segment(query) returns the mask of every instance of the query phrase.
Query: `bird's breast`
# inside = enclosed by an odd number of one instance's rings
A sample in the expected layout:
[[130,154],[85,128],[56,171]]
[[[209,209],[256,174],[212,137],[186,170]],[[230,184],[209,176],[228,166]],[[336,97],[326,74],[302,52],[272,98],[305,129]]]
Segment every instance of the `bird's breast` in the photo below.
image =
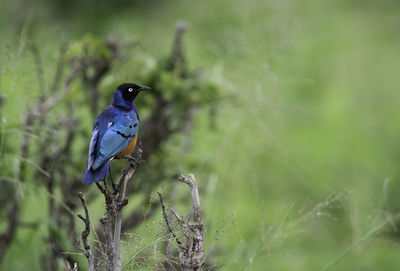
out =
[[123,150],[118,154],[117,153],[117,157],[121,158],[124,157],[130,157],[133,152],[136,146],[137,142],[137,135],[134,136],[134,137],[125,149]]

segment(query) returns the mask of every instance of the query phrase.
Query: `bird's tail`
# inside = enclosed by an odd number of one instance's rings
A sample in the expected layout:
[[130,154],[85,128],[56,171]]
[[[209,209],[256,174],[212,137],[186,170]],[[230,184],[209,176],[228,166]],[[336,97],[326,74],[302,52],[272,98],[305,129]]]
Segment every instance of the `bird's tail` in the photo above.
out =
[[83,179],[83,183],[86,185],[93,184],[91,183],[102,181],[106,179],[108,174],[110,161],[105,162],[102,166],[95,170],[91,169],[93,168],[88,168],[85,173]]

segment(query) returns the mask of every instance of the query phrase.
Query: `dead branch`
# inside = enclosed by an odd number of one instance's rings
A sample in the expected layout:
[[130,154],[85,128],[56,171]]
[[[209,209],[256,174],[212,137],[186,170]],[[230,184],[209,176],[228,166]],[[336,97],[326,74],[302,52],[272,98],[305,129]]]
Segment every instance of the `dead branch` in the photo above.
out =
[[173,235],[174,239],[177,243],[180,248],[183,249],[184,249],[184,247],[182,243],[174,232],[171,226],[167,215],[165,209],[165,207],[162,196],[160,192],[157,192],[159,197],[162,209],[164,219],[166,223],[168,231]]
[[67,261],[65,261],[66,271],[78,271],[78,267],[77,263],[74,263],[73,267],[71,267],[70,263]]
[[119,182],[114,187],[114,191],[110,191],[106,182],[103,186],[97,182],[96,185],[103,195],[105,199],[106,208],[106,212],[100,220],[102,228],[101,240],[105,248],[106,266],[106,270],[109,271],[121,270],[119,248],[122,223],[122,208],[129,202],[125,197],[128,180],[129,181],[137,169],[144,161],[142,158],[142,149],[139,147],[135,155],[129,158],[129,165],[122,172]]
[[159,193],[160,200],[163,212],[163,216],[166,223],[168,231],[172,234],[179,247],[179,257],[181,264],[182,270],[187,271],[196,271],[201,267],[204,254],[204,235],[201,214],[200,201],[197,186],[194,175],[190,174],[188,178],[181,174],[178,179],[182,182],[187,184],[190,188],[192,201],[193,215],[194,223],[185,222],[175,210],[171,209],[171,211],[177,219],[177,220],[186,239],[186,243],[182,243],[177,237],[170,225],[171,225],[168,217],[166,214],[164,205],[161,194]]
[[79,197],[84,208],[85,213],[85,217],[79,214],[77,216],[83,221],[85,225],[85,229],[84,230],[81,234],[81,238],[83,246],[79,241],[78,244],[79,248],[86,257],[88,260],[89,267],[89,271],[94,271],[94,260],[90,245],[89,244],[87,239],[90,233],[90,219],[88,209],[85,198],[81,192],[78,192],[78,197]]
[[[112,271],[113,269],[114,256],[113,251],[113,222],[115,218],[117,205],[116,198],[111,191],[106,188],[102,187],[99,183],[95,183],[103,195],[105,199],[106,209],[106,213],[100,218],[100,222],[102,226],[103,246],[105,249],[104,253],[106,258],[106,263],[105,270]],[[96,267],[103,263],[99,262]]]
[[193,174],[189,174],[188,178],[183,175],[180,175],[178,179],[182,182],[183,182],[189,185],[191,192],[192,201],[194,214],[194,219],[195,223],[200,224],[202,223],[201,213],[200,202],[197,185]]
[[[118,200],[119,204],[123,204],[123,201],[127,201],[125,198],[126,189],[128,181],[129,181],[136,170],[144,161],[142,158],[142,149],[139,147],[134,158],[130,159],[130,163],[128,167],[124,170],[115,192],[119,193],[118,194]],[[122,206],[117,212],[114,231],[114,262],[113,269],[114,271],[121,270],[121,268],[118,264],[119,260],[119,251],[120,239],[122,220]],[[122,190],[121,188],[122,185]]]

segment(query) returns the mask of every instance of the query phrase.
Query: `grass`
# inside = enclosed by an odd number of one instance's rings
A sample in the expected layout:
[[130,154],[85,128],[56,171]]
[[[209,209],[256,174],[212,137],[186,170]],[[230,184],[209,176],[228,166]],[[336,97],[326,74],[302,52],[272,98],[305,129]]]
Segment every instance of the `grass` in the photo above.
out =
[[[136,38],[150,54],[158,55],[168,53],[174,23],[179,19],[185,19],[190,25],[186,38],[186,49],[191,67],[202,66],[224,90],[225,100],[220,104],[216,130],[210,131],[206,111],[198,113],[193,133],[193,148],[191,153],[179,155],[183,169],[190,168],[199,181],[205,218],[208,223],[207,242],[211,248],[215,246],[215,263],[224,263],[222,270],[396,270],[400,263],[397,243],[381,234],[386,230],[387,219],[382,216],[382,209],[389,201],[393,211],[399,206],[397,201],[399,152],[398,141],[400,114],[398,105],[400,78],[397,74],[400,69],[398,17],[400,6],[394,1],[220,1],[191,1],[157,2],[149,9],[141,6],[110,14],[83,28],[80,20],[64,20],[36,15],[31,36],[39,42],[48,63],[55,63],[54,49],[59,38],[45,42],[50,32],[52,37],[59,37],[58,29],[64,24],[71,39],[80,38],[88,31],[104,36],[111,30],[119,34]],[[35,79],[25,53],[19,51],[14,34],[9,34],[10,40],[0,39],[0,44],[10,43],[12,57],[1,56],[2,71],[1,88],[7,99],[3,113],[11,130],[19,121],[24,108],[32,94],[26,95],[26,89]],[[282,231],[294,221],[301,220],[305,213],[287,210],[300,210],[305,204],[307,211],[323,201],[333,192],[350,192],[342,206],[328,211],[335,219],[323,216],[307,220],[293,228],[275,245],[270,245],[268,230],[272,226]],[[27,231],[21,234],[7,257],[3,270],[24,270],[28,266],[38,267],[38,257],[30,255],[30,251],[36,251],[35,243],[41,235]],[[45,196],[40,193],[28,198],[30,202],[41,202]],[[384,179],[390,179],[388,196],[383,194]],[[37,215],[34,209],[37,203],[25,208],[27,213]],[[291,213],[289,220],[279,224],[287,212]],[[143,234],[151,241],[151,231]],[[196,161],[195,167],[184,161]],[[216,231],[224,227],[223,233]]]

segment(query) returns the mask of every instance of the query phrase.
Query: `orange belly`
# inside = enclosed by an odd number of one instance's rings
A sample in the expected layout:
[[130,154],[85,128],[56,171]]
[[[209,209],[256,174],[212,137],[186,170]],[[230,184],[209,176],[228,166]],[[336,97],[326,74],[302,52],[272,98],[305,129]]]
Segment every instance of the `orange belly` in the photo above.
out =
[[122,157],[130,157],[133,152],[136,146],[137,142],[137,135],[136,135],[124,150],[122,150],[118,155],[117,153],[117,157],[121,158]]

